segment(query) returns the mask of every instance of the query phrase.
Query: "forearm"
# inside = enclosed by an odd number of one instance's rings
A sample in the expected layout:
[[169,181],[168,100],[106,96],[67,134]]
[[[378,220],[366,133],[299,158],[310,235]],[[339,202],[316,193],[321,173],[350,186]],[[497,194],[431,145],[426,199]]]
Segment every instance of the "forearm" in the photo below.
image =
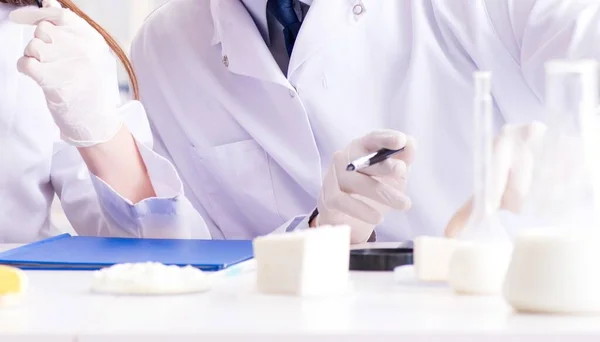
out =
[[145,165],[136,143],[129,130],[123,125],[119,131],[112,139],[107,142],[90,147],[79,148],[79,152],[91,173],[104,181],[123,197],[135,204],[145,199],[156,196]]

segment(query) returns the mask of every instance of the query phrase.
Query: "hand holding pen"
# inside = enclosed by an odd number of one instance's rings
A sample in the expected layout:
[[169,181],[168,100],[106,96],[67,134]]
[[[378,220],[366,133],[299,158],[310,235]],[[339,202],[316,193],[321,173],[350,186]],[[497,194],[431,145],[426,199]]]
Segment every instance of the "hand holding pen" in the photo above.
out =
[[[414,153],[414,140],[400,132],[392,130],[378,130],[370,133],[352,142],[343,150],[334,153],[332,165],[325,175],[317,206],[318,212],[315,225],[349,225],[352,229],[352,242],[357,243],[367,241],[371,235],[375,226],[381,223],[386,213],[391,209],[403,211],[410,207],[411,202],[404,192],[408,166],[412,161]],[[360,172],[352,172],[347,169],[353,169]]]

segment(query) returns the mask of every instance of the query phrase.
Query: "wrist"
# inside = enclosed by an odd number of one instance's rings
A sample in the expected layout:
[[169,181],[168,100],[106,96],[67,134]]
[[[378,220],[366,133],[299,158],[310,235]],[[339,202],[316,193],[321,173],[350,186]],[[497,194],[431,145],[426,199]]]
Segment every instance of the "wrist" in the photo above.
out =
[[114,137],[107,142],[101,143],[88,147],[82,147],[78,148],[79,152],[86,164],[90,172],[111,186],[117,193],[135,203],[147,198],[154,197],[155,193],[152,185],[144,162],[139,151],[137,144],[133,136],[125,126],[122,126]]
[[69,144],[78,148],[84,148],[91,147],[102,144],[108,144],[113,140],[118,139],[118,135],[124,129],[124,123],[116,113],[113,115],[108,115],[89,120],[83,121],[76,124],[58,124],[61,134],[61,139]]
[[317,218],[319,214],[318,208],[315,208],[313,212],[311,214],[309,219],[308,224],[310,228],[314,228],[317,227]]
[[109,139],[107,141],[95,143],[91,145],[83,146],[76,146],[80,154],[91,172],[99,176],[99,174],[103,173],[102,170],[107,168],[111,163],[117,160],[136,159],[131,157],[139,154],[134,138],[125,126],[121,126],[117,132]]

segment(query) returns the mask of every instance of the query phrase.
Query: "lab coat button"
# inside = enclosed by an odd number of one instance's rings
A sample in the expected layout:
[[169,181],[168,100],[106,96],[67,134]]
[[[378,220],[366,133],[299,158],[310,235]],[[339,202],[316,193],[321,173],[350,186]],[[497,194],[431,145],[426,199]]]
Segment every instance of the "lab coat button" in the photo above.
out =
[[294,90],[290,89],[289,92],[289,94],[291,98],[295,98],[296,94]]
[[223,64],[227,67],[229,67],[229,63],[228,56],[226,55],[224,55],[222,60]]
[[353,7],[353,12],[355,15],[359,15],[363,14],[364,10],[364,8],[362,4],[358,4]]

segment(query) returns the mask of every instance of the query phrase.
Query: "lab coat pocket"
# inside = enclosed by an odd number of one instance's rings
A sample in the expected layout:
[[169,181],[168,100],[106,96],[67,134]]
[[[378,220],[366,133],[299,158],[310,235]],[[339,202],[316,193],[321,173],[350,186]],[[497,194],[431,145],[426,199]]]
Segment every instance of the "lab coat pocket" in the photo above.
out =
[[198,194],[212,218],[217,224],[227,239],[245,239],[268,233],[284,222],[277,208],[270,168],[270,158],[262,147],[255,140],[246,140],[203,149],[195,149],[195,159],[196,169],[200,174],[202,194]]

